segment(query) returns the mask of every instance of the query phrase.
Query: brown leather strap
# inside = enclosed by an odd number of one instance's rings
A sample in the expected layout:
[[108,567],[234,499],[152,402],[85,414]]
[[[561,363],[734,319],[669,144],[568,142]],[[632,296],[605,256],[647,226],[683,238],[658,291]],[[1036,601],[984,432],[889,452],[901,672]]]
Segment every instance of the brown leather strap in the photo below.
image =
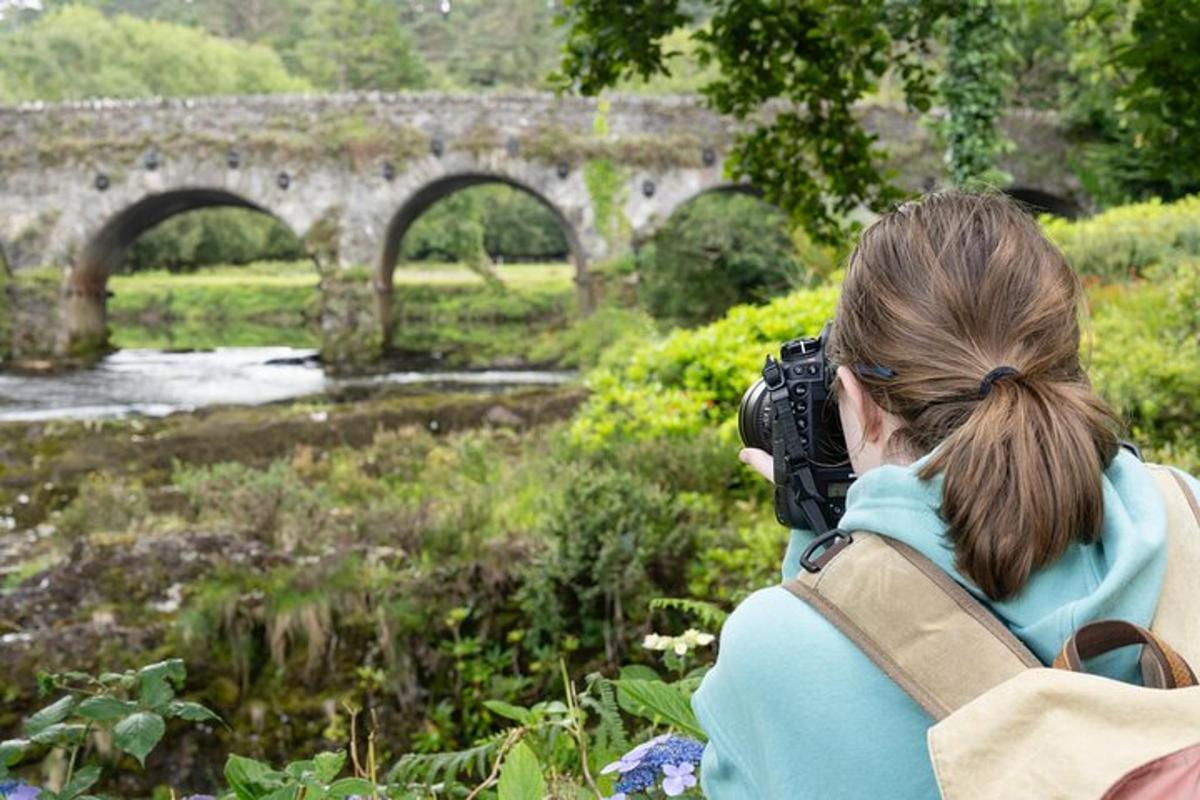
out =
[[1125,646],[1142,645],[1143,684],[1152,688],[1172,689],[1197,685],[1196,676],[1185,661],[1168,645],[1145,628],[1123,620],[1102,620],[1085,625],[1069,638],[1053,664],[1054,668],[1077,672],[1086,672],[1084,661]]
[[899,541],[864,532],[854,532],[849,539],[840,540],[835,552],[826,551],[813,571],[803,570],[784,586],[835,626],[937,721],[1002,682],[1041,663],[992,613],[936,565],[915,550]]

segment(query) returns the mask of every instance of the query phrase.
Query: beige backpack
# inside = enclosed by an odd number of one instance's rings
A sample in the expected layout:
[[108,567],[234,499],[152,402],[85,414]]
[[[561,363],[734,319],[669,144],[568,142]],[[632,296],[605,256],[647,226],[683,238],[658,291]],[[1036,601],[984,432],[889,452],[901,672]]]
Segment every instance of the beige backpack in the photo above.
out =
[[[936,720],[927,735],[938,788],[947,800],[1090,798],[1118,800],[1200,797],[1200,687],[1188,663],[1200,665],[1200,506],[1184,482],[1164,467],[1150,467],[1168,505],[1168,567],[1159,604],[1149,631],[1123,621],[1102,621],[1082,627],[1065,645],[1053,668],[1047,668],[985,607],[932,562],[902,543],[868,533],[831,532],[818,538],[806,552],[798,577],[784,585],[834,624]],[[1144,687],[1087,674],[1082,661],[1119,647],[1140,644]]]

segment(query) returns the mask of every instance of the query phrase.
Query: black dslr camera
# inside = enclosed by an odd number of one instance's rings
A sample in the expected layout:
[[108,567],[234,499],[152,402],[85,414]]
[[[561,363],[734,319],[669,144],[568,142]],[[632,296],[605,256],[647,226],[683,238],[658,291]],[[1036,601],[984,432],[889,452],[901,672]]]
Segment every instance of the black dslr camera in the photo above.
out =
[[762,378],[751,385],[742,398],[738,418],[739,432],[745,445],[770,452],[774,458],[775,507],[779,522],[788,527],[805,528],[819,534],[833,529],[844,512],[845,497],[854,478],[836,405],[830,396],[835,369],[827,360],[828,325],[818,338],[798,338],[783,344],[779,360],[767,355]]

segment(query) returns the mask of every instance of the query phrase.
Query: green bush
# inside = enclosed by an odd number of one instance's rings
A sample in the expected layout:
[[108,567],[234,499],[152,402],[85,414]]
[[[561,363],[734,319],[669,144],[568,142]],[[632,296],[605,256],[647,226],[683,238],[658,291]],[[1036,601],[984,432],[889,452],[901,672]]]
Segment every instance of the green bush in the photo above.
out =
[[1145,276],[1150,268],[1159,263],[1169,262],[1186,255],[1200,255],[1200,196],[1193,196],[1168,204],[1157,201],[1120,206],[1083,220],[1073,221],[1048,217],[1043,220],[1043,227],[1048,236],[1061,248],[1075,270],[1082,275],[1111,280]]
[[739,303],[760,302],[812,281],[815,269],[799,261],[784,215],[757,199],[740,195],[711,194],[700,197],[679,209],[639,252],[639,286],[642,301],[653,316],[686,324],[704,323],[717,318],[729,308]]
[[762,307],[736,306],[717,322],[697,329],[683,330],[644,344],[628,340],[609,351],[588,380],[594,393],[575,420],[573,431],[578,440],[598,447],[617,439],[652,439],[664,436],[691,436],[708,426],[732,424],[743,391],[757,377],[765,355],[792,337],[816,334],[833,313],[838,288],[828,285],[797,291]]
[[65,536],[82,537],[92,533],[125,533],[133,524],[149,515],[149,505],[146,492],[140,481],[123,479],[104,473],[94,473],[88,475],[80,485],[77,495],[63,511],[58,521],[58,528]]
[[263,471],[238,463],[223,463],[205,467],[177,467],[173,479],[188,501],[192,517],[198,523],[217,527],[235,534],[269,542],[285,551],[315,549],[327,532],[337,524],[335,509],[321,486],[308,486],[285,462],[276,462]]
[[1200,417],[1200,259],[1195,258],[1157,269],[1150,280],[1128,285],[1115,285],[1095,288],[1091,293],[1094,306],[1090,355],[1085,343],[1084,358],[1090,356],[1090,374],[1097,389],[1128,422],[1138,443],[1156,447],[1174,443],[1168,452],[1186,452],[1179,433],[1190,430],[1194,436]]

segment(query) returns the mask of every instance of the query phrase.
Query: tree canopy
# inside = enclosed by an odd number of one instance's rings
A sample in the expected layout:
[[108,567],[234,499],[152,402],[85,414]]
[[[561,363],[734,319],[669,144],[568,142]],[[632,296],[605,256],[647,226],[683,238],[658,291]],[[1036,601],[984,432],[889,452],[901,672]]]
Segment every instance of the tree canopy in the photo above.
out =
[[288,73],[278,55],[268,47],[218,39],[198,29],[182,25],[125,16],[107,17],[95,9],[74,6],[52,11],[28,26],[0,36],[0,101],[10,102],[30,99],[61,100],[101,96],[116,97],[173,96],[258,93],[312,90],[311,83]]
[[770,100],[786,101],[739,139],[729,163],[734,177],[750,179],[773,202],[793,214],[818,236],[835,239],[842,219],[861,204],[878,210],[897,200],[900,195],[875,166],[882,156],[854,113],[854,104],[891,72],[900,77],[906,102],[915,109],[928,110],[934,96],[934,64],[930,49],[936,24],[947,14],[950,4],[933,0],[904,4],[878,0],[835,2],[805,0],[783,4],[760,0],[715,0],[685,4],[677,0],[647,4],[629,0],[568,0],[563,9],[568,32],[560,86],[592,95],[631,77],[645,80],[670,72],[666,37],[681,27],[691,28],[700,64],[717,66],[717,76],[699,89],[715,109],[745,119],[759,113]]

